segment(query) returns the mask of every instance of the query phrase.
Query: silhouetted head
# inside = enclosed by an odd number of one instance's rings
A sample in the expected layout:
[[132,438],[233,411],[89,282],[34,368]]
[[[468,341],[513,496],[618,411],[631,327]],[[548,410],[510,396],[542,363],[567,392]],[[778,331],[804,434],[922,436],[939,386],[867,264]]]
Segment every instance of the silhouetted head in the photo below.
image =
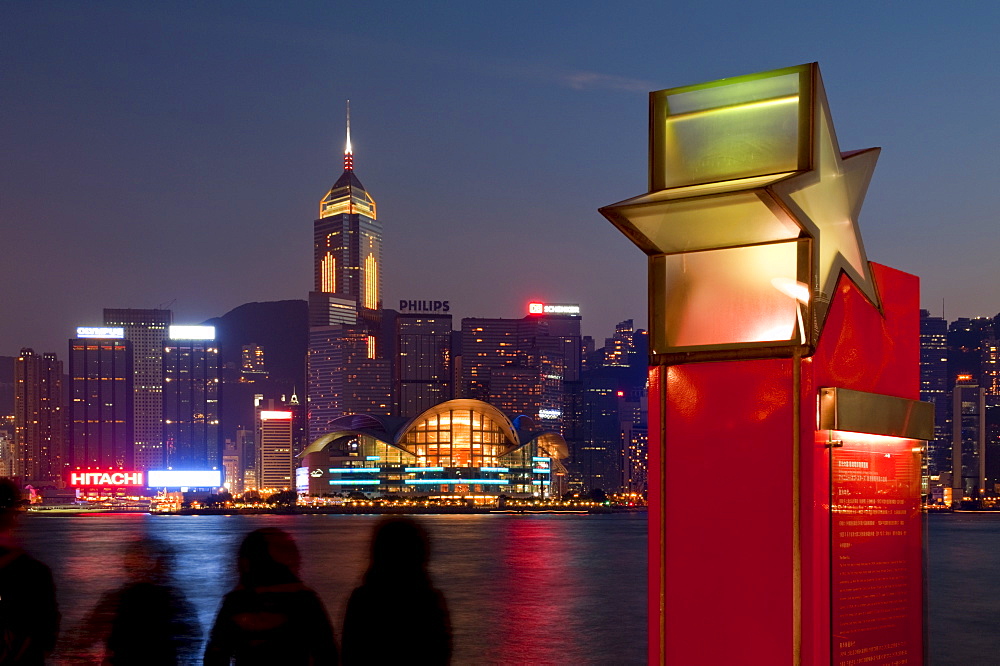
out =
[[238,564],[241,583],[247,586],[257,586],[277,584],[297,581],[301,562],[300,553],[292,537],[286,532],[277,528],[268,527],[253,531],[245,537],[238,550]]
[[133,580],[161,583],[168,580],[173,568],[175,553],[173,548],[165,542],[155,537],[147,537],[133,541],[125,551],[123,562],[126,574]]
[[18,487],[14,482],[7,478],[0,478],[0,530],[5,530],[11,527],[14,521],[16,514],[23,508],[23,503],[20,491]]
[[425,577],[428,555],[428,538],[424,529],[413,519],[406,517],[391,517],[383,520],[376,526],[372,543],[372,561],[369,575],[394,578],[410,576]]

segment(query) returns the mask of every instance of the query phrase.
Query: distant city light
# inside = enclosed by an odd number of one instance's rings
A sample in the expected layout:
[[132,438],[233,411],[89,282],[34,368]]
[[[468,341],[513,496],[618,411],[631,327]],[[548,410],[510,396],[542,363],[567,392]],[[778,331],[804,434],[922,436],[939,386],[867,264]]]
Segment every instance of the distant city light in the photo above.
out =
[[260,413],[260,418],[262,421],[273,420],[291,420],[292,416],[292,411],[276,411],[262,410]]
[[215,326],[185,325],[171,325],[169,328],[169,338],[176,340],[215,340]]

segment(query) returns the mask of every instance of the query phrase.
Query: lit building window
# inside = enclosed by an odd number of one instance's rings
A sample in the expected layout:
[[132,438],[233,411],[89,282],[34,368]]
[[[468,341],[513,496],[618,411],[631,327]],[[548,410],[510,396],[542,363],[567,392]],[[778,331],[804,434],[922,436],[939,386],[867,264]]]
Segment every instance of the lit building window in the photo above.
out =
[[336,292],[336,280],[335,276],[336,260],[328,251],[323,258],[321,264],[321,287],[323,292],[332,293]]
[[373,254],[368,254],[365,261],[365,307],[372,309],[378,308],[378,267],[377,262]]

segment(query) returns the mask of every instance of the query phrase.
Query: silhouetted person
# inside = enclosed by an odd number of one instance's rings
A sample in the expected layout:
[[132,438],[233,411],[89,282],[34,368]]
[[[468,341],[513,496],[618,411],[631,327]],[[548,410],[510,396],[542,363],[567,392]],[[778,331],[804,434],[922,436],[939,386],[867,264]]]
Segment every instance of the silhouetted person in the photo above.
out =
[[15,544],[12,533],[17,513],[23,508],[18,486],[6,478],[0,478],[0,664],[23,665],[44,664],[46,655],[51,652],[57,639],[60,619],[51,572],[47,566],[27,554]]
[[82,624],[80,643],[85,645],[99,640],[104,642],[103,664],[110,666],[167,666],[195,663],[201,642],[202,632],[193,608],[182,593],[172,583],[174,552],[169,545],[155,538],[136,540],[126,548],[123,562],[127,581],[121,588],[105,593]]
[[431,583],[427,569],[428,541],[425,531],[412,518],[394,517],[383,520],[376,526],[372,542],[371,563],[362,585],[354,590],[348,602],[343,631],[343,660],[345,664],[448,664],[451,658],[452,644],[450,621],[444,597]]
[[225,596],[206,647],[204,662],[206,666],[227,665],[233,662],[239,666],[251,664],[284,665],[293,666],[338,664],[338,653],[333,631],[326,609],[314,591],[303,584],[298,576],[301,561],[298,549],[290,535],[277,528],[263,528],[247,534],[238,551],[239,582],[235,589]]

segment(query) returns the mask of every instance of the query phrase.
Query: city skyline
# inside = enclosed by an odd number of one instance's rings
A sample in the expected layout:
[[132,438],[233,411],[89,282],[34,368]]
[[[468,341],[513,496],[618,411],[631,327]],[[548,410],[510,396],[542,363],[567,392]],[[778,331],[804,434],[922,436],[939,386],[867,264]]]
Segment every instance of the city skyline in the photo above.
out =
[[[366,184],[378,193],[386,228],[384,303],[389,307],[403,299],[449,299],[454,317],[521,317],[529,300],[581,303],[586,334],[601,339],[625,318],[645,327],[645,261],[595,210],[644,189],[647,95],[650,90],[819,60],[845,150],[879,145],[884,149],[860,220],[869,259],[922,276],[922,306],[950,318],[1000,312],[1000,288],[988,285],[992,251],[1000,241],[993,220],[999,197],[986,180],[996,167],[996,127],[988,114],[999,94],[990,84],[992,9],[973,7],[959,14],[926,2],[914,7],[904,25],[892,9],[856,3],[818,10],[778,2],[766,13],[727,3],[689,7],[681,15],[664,5],[610,15],[598,4],[485,7],[463,15],[440,3],[417,7],[391,2],[376,8],[306,5],[279,8],[264,4],[180,6],[83,5],[56,3],[4,5],[0,14],[10,28],[3,76],[10,101],[2,111],[9,157],[0,168],[0,220],[7,235],[4,269],[5,323],[0,329],[0,355],[15,356],[22,347],[63,355],[76,325],[98,324],[101,309],[170,307],[180,320],[197,323],[251,301],[300,300],[311,282],[308,245],[317,198],[341,173],[344,100],[352,99],[354,154]],[[351,34],[364,35],[364,49],[345,46]]]

